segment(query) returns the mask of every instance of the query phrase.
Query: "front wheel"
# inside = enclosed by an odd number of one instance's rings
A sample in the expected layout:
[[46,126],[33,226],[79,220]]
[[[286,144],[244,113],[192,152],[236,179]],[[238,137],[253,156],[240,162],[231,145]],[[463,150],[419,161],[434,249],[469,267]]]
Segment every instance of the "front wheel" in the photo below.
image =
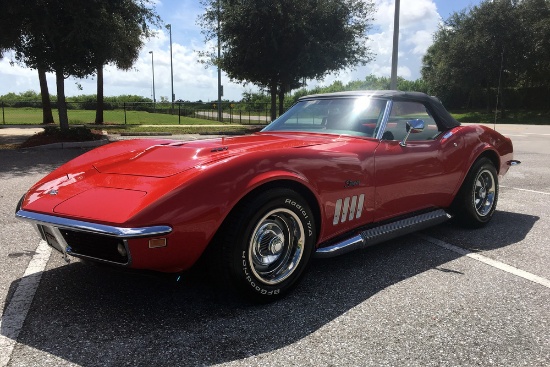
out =
[[295,191],[287,189],[273,189],[259,194],[239,205],[230,215],[218,237],[218,266],[227,276],[227,280],[244,295],[257,301],[267,301],[274,300],[284,295],[297,284],[309,261],[315,246],[316,232],[314,216],[307,202]]
[[466,227],[475,228],[482,227],[490,221],[496,209],[499,191],[498,175],[495,167],[491,160],[487,158],[482,158],[475,162],[469,172],[457,197],[455,203],[456,216],[459,222]]

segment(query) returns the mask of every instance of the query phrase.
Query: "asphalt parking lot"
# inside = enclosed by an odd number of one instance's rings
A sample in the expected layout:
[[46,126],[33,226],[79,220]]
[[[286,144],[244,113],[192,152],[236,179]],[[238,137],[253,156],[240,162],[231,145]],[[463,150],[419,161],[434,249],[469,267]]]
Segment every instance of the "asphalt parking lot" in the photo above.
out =
[[481,230],[466,230],[448,223],[377,246],[331,259],[315,259],[304,280],[289,297],[269,305],[249,305],[219,294],[198,276],[185,277],[176,282],[176,277],[155,277],[122,273],[72,260],[68,263],[42,243],[31,226],[14,219],[14,209],[21,195],[34,183],[52,169],[85,151],[78,149],[38,151],[32,150],[0,150],[0,302],[2,313],[0,344],[0,366],[198,366],[220,364],[234,366],[550,366],[550,150],[550,126],[501,125],[496,129],[513,139],[516,159],[523,162],[502,179],[498,209],[491,223]]

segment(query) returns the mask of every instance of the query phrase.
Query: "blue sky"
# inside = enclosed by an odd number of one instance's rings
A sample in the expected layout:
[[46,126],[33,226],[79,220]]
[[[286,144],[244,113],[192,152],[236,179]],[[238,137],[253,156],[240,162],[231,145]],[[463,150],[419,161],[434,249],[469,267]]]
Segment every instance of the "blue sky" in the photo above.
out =
[[[203,10],[198,0],[154,0],[156,10],[165,24],[172,24],[174,76],[174,91],[176,99],[209,101],[216,99],[217,74],[215,69],[205,67],[197,62],[197,52],[206,48],[200,29],[196,22],[198,16]],[[401,0],[399,60],[398,75],[408,79],[417,79],[420,75],[421,60],[426,50],[432,42],[432,37],[441,21],[448,18],[451,13],[479,4],[481,0]],[[152,97],[152,79],[151,56],[148,51],[153,51],[155,72],[155,92],[157,100],[162,96],[170,99],[170,68],[169,35],[165,27],[157,30],[155,37],[147,41],[134,68],[126,73],[108,65],[104,71],[105,95],[133,94]],[[370,63],[354,70],[345,70],[335,75],[329,75],[322,81],[308,81],[308,85],[327,85],[336,80],[347,82],[352,80],[363,79],[366,75],[389,76],[390,72],[394,7],[394,0],[374,0],[377,11],[373,28],[369,33],[369,45],[377,57]],[[37,72],[17,65],[11,66],[9,62],[12,56],[8,53],[0,63],[0,96],[10,92],[20,93],[29,90],[39,91]],[[65,81],[66,92],[68,96],[83,94],[95,94],[95,79],[92,77],[81,80],[70,78]],[[252,85],[244,86],[231,82],[222,74],[222,83],[224,87],[224,98],[240,100],[243,91],[256,90]],[[53,75],[48,75],[48,82],[50,93],[55,94],[55,79]]]

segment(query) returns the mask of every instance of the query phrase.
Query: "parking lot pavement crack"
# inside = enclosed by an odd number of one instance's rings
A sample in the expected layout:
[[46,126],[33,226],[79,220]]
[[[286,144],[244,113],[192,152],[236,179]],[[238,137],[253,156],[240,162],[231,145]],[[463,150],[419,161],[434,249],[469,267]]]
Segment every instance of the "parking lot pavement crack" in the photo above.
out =
[[525,279],[543,286],[550,289],[550,280],[536,275],[501,262],[482,255],[481,254],[472,252],[464,248],[450,244],[441,240],[422,234],[417,234],[418,237],[426,241],[464,256],[466,256],[480,262],[506,272]]
[[19,334],[23,326],[26,317],[37,289],[43,272],[49,259],[51,252],[50,248],[45,241],[41,241],[38,246],[28,266],[4,312],[1,316],[0,323],[0,367],[4,367],[8,365]]

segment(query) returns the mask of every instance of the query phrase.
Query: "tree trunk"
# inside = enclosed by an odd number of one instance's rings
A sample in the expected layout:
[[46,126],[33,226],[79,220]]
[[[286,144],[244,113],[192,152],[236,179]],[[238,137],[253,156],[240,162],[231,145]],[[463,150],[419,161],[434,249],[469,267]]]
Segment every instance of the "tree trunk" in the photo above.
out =
[[97,68],[97,96],[96,113],[95,124],[104,124],[104,110],[103,79],[103,64]]
[[271,102],[271,107],[270,111],[271,115],[271,121],[273,121],[276,119],[276,115],[277,109],[276,111],[277,93],[277,86],[275,82],[272,82],[272,85],[270,86]]
[[38,68],[38,72],[41,94],[42,107],[43,119],[43,124],[50,124],[54,123],[49,93],[46,76],[46,71],[42,68]]
[[68,130],[69,128],[67,109],[66,101],[64,93],[64,79],[65,81],[63,70],[56,70],[57,97],[58,101],[57,100],[60,125],[61,130],[64,131]]
[[285,93],[286,91],[284,86],[282,84],[281,86],[278,93],[279,105],[279,116],[283,114],[284,112],[284,101]]

